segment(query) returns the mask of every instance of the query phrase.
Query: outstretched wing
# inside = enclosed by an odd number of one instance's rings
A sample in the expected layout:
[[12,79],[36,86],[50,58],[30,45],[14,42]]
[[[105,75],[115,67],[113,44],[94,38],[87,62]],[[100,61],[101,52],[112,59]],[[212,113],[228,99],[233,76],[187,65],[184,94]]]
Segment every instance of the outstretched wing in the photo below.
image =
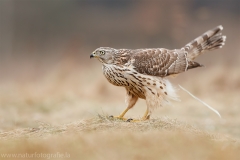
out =
[[187,58],[187,52],[182,50],[169,50],[162,48],[158,48],[154,49],[145,49],[133,50],[132,57],[131,56],[132,64],[133,66],[136,71],[142,74],[156,76],[164,77],[169,75],[176,74],[186,71],[188,66]]

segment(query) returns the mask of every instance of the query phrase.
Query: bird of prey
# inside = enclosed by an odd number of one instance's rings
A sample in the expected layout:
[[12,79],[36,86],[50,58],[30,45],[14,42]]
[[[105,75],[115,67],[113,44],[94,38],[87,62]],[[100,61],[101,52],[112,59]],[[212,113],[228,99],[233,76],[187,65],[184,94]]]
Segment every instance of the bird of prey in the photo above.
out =
[[[187,70],[204,66],[193,60],[198,56],[202,54],[206,51],[214,50],[220,48],[225,44],[226,36],[223,36],[221,32],[224,28],[220,25],[206,32],[189,43],[180,49],[175,49],[171,50],[163,48],[128,49],[116,49],[108,47],[101,47],[96,49],[90,56],[90,58],[97,58],[102,64],[103,74],[112,85],[125,87],[126,91],[126,101],[127,107],[120,115],[115,117],[120,119],[127,120],[124,116],[128,110],[133,107],[139,98],[146,99],[147,109],[144,115],[140,120],[148,120],[151,114],[155,108],[162,106],[168,103],[172,100],[179,100],[172,85],[167,79],[168,76],[178,74],[187,71]],[[132,119],[128,119],[130,122]]]

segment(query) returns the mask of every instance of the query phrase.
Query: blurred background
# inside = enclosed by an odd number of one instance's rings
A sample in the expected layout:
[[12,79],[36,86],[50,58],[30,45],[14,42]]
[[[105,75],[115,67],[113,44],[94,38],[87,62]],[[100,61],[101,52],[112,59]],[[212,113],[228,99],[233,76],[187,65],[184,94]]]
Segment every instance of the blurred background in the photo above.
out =
[[[62,124],[93,117],[99,114],[117,115],[125,109],[124,99],[125,89],[113,86],[103,77],[100,62],[89,58],[92,51],[99,47],[128,48],[132,49],[143,48],[166,48],[171,49],[180,48],[206,31],[220,25],[224,27],[223,34],[227,36],[226,44],[222,49],[211,52],[200,57],[196,60],[207,67],[191,70],[180,75],[176,78],[170,79],[176,87],[179,83],[198,97],[218,110],[224,118],[219,119],[216,115],[181,90],[177,91],[182,101],[159,109],[153,114],[154,118],[165,116],[185,121],[204,129],[239,136],[240,132],[239,126],[240,102],[239,96],[240,90],[240,0],[158,0],[111,0],[107,1],[81,0],[0,0],[0,131],[10,130],[14,128],[35,127],[39,121],[52,124]],[[146,107],[145,102],[141,100],[126,116],[137,118],[142,116]]]

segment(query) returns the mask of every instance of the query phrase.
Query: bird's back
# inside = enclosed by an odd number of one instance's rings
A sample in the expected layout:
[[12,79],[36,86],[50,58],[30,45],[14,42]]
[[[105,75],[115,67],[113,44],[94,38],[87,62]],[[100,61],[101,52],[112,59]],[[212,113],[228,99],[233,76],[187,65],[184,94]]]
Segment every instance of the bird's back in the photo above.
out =
[[189,43],[184,47],[180,49],[170,50],[162,48],[156,48],[142,49],[132,50],[131,57],[130,57],[132,65],[135,67],[135,70],[142,74],[163,77],[180,73],[188,70],[189,69],[195,68],[203,66],[197,62],[193,61],[196,57],[200,55],[206,51],[214,50],[220,48],[225,44],[226,36],[223,36],[221,32],[223,28],[222,26],[218,26],[206,32]]

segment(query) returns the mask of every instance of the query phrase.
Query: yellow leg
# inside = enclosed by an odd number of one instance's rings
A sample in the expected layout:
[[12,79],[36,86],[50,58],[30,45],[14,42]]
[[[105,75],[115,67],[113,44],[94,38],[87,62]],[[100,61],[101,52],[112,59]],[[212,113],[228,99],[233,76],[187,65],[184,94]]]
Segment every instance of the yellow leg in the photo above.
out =
[[151,119],[150,118],[149,110],[148,107],[144,115],[141,119],[128,119],[127,122],[139,122],[147,120]]
[[150,118],[150,116],[148,108],[147,109],[144,115],[141,120],[149,120]]
[[123,120],[127,120],[128,119],[124,118],[124,116],[128,111],[130,109],[134,106],[138,99],[138,97],[134,95],[133,95],[129,92],[127,91],[126,97],[127,101],[126,99],[127,104],[127,108],[118,116],[110,116],[110,117],[119,119]]
[[130,108],[126,108],[119,116],[111,116],[111,117],[123,120],[127,120],[128,119],[124,118],[124,116]]

